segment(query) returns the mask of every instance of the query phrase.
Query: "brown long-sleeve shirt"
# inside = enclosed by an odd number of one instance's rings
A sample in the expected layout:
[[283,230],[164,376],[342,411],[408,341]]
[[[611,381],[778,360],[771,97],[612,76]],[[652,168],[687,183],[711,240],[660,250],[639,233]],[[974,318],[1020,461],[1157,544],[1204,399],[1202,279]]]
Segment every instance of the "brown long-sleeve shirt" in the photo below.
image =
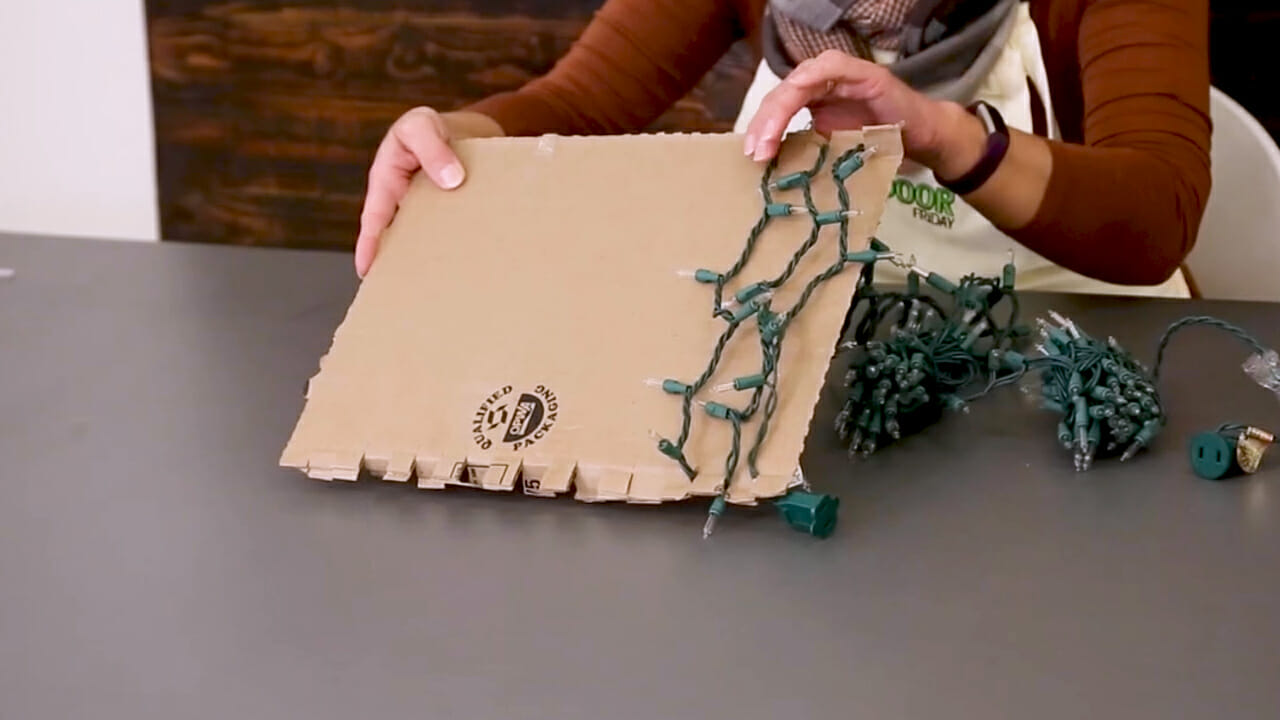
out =
[[[1153,286],[1171,276],[1193,246],[1210,187],[1208,88],[1208,0],[1030,0],[1030,10],[1042,42],[1055,112],[1064,141],[1051,143],[1053,167],[1047,192],[1033,220],[1024,227],[1002,229],[1027,247],[1061,266],[1110,283]],[[469,108],[494,118],[507,134],[601,134],[639,131],[687,93],[738,39],[754,37],[762,24],[765,0],[608,0],[570,51],[549,74],[514,92],[493,96]]]

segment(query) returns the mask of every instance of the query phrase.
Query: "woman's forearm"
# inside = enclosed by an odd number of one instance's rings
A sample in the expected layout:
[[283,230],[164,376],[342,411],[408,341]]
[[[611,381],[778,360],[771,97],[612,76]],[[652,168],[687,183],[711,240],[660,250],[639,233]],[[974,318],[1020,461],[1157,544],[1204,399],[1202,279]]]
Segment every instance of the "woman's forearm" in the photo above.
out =
[[[963,199],[1016,241],[1064,268],[1104,281],[1124,285],[1156,285],[1173,275],[1193,245],[1205,199],[1199,191],[1206,183],[1187,177],[1196,173],[1154,150],[1069,145],[1011,129],[1010,148],[1000,166],[984,184]],[[957,178],[977,163],[987,140],[981,121],[956,105],[949,105],[943,112],[950,115],[938,147],[949,148],[928,163],[940,180]]]
[[[1053,168],[1052,156],[1047,142],[1041,138],[1010,129],[1010,146],[1003,160],[990,178],[977,189],[964,197],[965,201],[1002,229],[1017,229],[1030,223],[1043,202]],[[939,180],[952,180],[959,177],[977,164],[983,154],[987,141],[986,132],[980,120],[956,103],[942,103],[940,111],[947,118],[938,125],[945,137],[939,139],[936,147],[943,148],[929,164]]]

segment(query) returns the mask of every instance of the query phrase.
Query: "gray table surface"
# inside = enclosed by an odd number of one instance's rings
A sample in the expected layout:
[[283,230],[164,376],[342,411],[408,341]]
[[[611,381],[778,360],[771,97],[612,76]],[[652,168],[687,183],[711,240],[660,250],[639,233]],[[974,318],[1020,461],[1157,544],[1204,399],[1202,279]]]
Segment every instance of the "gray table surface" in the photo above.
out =
[[[1280,718],[1280,452],[1259,476],[1223,485],[1194,479],[1183,455],[1188,433],[1229,419],[1280,427],[1280,405],[1237,370],[1244,348],[1207,331],[1191,331],[1174,345],[1164,390],[1174,420],[1155,450],[1129,466],[1106,463],[1081,476],[1053,442],[1052,422],[1008,393],[861,464],[849,464],[827,431],[834,393],[827,392],[803,463],[812,481],[843,496],[841,529],[828,541],[813,541],[761,513],[731,513],[710,543],[699,540],[703,506],[602,506],[464,491],[440,493],[376,482],[325,484],[275,466],[302,404],[302,391],[356,287],[347,255],[0,236],[0,265],[17,268],[17,277],[0,281],[0,718],[557,718]],[[1110,331],[1145,357],[1167,321],[1206,310],[1249,326],[1280,345],[1280,306],[1029,297],[1032,310],[1053,304],[1101,335]]]

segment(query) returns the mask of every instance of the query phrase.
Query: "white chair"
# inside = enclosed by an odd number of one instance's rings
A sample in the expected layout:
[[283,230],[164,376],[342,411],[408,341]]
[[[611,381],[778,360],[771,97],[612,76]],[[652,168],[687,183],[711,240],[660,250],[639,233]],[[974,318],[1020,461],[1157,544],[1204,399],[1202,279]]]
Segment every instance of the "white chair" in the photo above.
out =
[[1257,120],[1239,104],[1216,88],[1210,88],[1210,113],[1214,124],[1211,153],[1213,186],[1198,235],[1198,242],[1186,262],[1195,286],[1205,298],[1218,299],[1280,301],[1280,149]]

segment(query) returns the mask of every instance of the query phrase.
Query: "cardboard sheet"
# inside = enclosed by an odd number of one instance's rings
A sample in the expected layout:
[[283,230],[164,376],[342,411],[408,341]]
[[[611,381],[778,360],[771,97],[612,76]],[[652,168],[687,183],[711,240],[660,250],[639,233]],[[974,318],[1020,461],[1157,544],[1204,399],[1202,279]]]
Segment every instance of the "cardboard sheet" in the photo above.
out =
[[[463,188],[446,193],[417,178],[307,391],[306,405],[280,462],[317,478],[354,480],[362,467],[375,476],[434,489],[457,485],[541,495],[572,493],[580,500],[657,503],[715,494],[722,484],[731,428],[696,408],[686,455],[699,472],[691,482],[675,462],[658,452],[651,430],[672,439],[680,432],[680,398],[645,384],[647,377],[691,380],[701,373],[726,322],[712,316],[712,288],[677,274],[681,270],[729,268],[763,209],[758,186],[763,167],[742,156],[740,137],[728,135],[645,135],[641,136],[512,138],[462,141],[456,147],[469,172]],[[778,406],[753,479],[742,461],[730,485],[730,502],[749,504],[788,490],[859,269],[853,265],[819,289],[787,333],[778,368]],[[861,141],[877,151],[846,183],[859,214],[851,219],[849,249],[866,248],[903,155],[898,127],[884,127],[834,135],[828,161]],[[813,226],[807,214],[773,220],[734,289],[779,273]],[[789,308],[806,282],[836,259],[836,225],[828,225],[791,280],[772,299],[776,310]],[[727,347],[712,385],[759,371],[760,349],[755,322],[746,322]],[[812,166],[822,137],[801,133],[785,143],[777,175]],[[812,186],[819,210],[839,207],[826,167]],[[747,392],[714,393],[709,388],[698,397],[741,407]],[[802,203],[799,190],[778,191],[776,200]],[[744,426],[744,457],[758,419]]]

